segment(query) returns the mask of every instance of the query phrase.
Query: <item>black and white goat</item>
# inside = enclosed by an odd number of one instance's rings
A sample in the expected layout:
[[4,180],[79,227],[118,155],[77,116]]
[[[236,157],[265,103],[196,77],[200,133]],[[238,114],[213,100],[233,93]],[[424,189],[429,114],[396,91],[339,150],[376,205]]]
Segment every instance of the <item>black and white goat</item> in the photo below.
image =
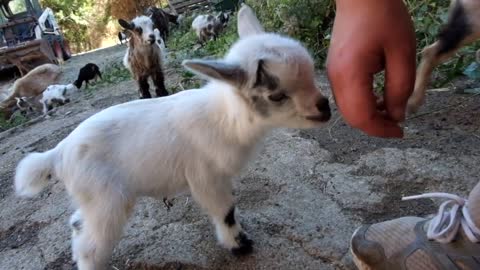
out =
[[[16,102],[16,106],[14,110],[15,111],[19,111],[22,115],[26,116],[30,114],[32,114],[40,110],[35,108],[34,104],[40,104],[38,95],[37,97],[15,97]],[[40,106],[36,107],[39,108],[39,107]]]
[[85,86],[87,89],[89,82],[89,81],[93,80],[97,81],[99,77],[101,80],[102,78],[101,73],[99,68],[96,64],[92,63],[88,63],[80,69],[77,80],[72,83],[79,89],[80,89],[84,81],[85,82]]
[[69,84],[67,85],[52,85],[47,88],[42,94],[42,96],[39,101],[42,105],[43,108],[42,111],[45,116],[53,107],[53,104],[63,105],[70,102],[69,95],[75,92],[79,89],[76,84]]
[[192,23],[192,27],[195,31],[197,36],[200,43],[203,44],[207,41],[212,39],[215,40],[227,25],[229,20],[229,13],[221,13],[216,16],[210,15],[200,15],[195,18]]
[[139,16],[130,22],[120,19],[119,24],[130,33],[129,46],[124,57],[123,62],[124,66],[129,69],[134,79],[138,82],[141,98],[151,98],[148,80],[151,76],[156,89],[155,90],[157,96],[164,96],[168,95],[164,82],[162,49],[158,44],[154,29],[152,20],[146,16]]
[[74,84],[69,84],[67,85],[52,85],[48,86],[42,94],[38,96],[24,97],[16,98],[16,107],[24,114],[28,112],[42,111],[43,115],[47,115],[48,111],[52,110],[54,105],[63,105],[70,102],[70,98],[68,96],[78,90],[77,86]]
[[424,103],[426,92],[433,69],[438,65],[446,61],[462,47],[475,41],[480,38],[480,1],[476,0],[452,0],[450,5],[448,21],[439,34],[436,42],[424,48],[422,54],[422,59],[417,71],[414,91],[408,102],[407,112],[411,113],[415,112]]
[[[252,251],[252,242],[247,236],[237,219],[232,190],[232,179],[248,161],[259,141],[273,129],[278,127],[305,128],[321,127],[329,120],[331,115],[328,99],[322,95],[315,82],[314,62],[306,49],[298,41],[272,33],[265,33],[251,9],[243,5],[238,14],[238,28],[240,40],[234,44],[223,59],[213,60],[190,60],[183,63],[190,70],[209,79],[209,83],[201,89],[188,90],[163,98],[133,101],[111,107],[87,119],[54,148],[43,153],[31,153],[20,162],[16,170],[15,179],[16,194],[23,196],[34,196],[48,184],[50,178],[61,179],[75,202],[77,209],[70,219],[73,231],[72,238],[72,253],[79,270],[105,269],[107,263],[138,198],[148,196],[161,199],[189,189],[194,199],[207,211],[216,228],[216,233],[220,243],[235,254],[245,254]],[[139,20],[134,20],[132,28],[139,27]],[[167,140],[154,139],[160,134]]]
[[147,9],[145,13],[148,16],[152,19],[154,26],[154,28],[158,29],[162,38],[165,42],[168,40],[170,29],[169,23],[173,23],[177,25],[178,25],[178,17],[177,15],[173,15],[167,12],[162,9],[155,7],[152,6]]

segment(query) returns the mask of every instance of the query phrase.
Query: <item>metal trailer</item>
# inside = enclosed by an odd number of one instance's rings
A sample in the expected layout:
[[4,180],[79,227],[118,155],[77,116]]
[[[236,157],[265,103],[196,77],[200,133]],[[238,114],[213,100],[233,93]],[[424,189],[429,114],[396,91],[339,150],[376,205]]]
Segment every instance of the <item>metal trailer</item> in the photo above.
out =
[[71,58],[71,53],[68,44],[61,31],[50,8],[43,9],[37,0],[0,0],[0,70],[14,66],[16,66],[22,76],[35,67],[44,63],[60,63]]

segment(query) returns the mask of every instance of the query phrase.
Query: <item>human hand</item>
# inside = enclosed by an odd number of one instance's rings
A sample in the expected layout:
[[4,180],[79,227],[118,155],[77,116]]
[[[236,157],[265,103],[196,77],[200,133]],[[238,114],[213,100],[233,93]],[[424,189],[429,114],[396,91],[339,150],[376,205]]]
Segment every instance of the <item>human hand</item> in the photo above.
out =
[[[408,11],[402,0],[336,0],[337,10],[327,62],[328,75],[337,105],[347,123],[371,136],[384,137],[403,137],[403,131],[399,124],[405,120],[406,103],[413,90],[415,80],[416,56],[416,48],[414,28]],[[383,98],[382,106],[378,106],[376,98],[373,92],[373,75],[385,69],[385,92]]]

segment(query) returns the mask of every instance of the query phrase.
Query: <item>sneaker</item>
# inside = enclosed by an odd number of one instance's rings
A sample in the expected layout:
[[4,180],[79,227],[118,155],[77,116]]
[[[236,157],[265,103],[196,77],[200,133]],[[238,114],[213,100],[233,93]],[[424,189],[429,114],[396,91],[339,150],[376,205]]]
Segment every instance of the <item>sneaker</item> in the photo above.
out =
[[351,240],[351,250],[356,266],[362,270],[370,269],[381,270],[451,270],[455,269],[462,270],[480,270],[480,230],[470,217],[467,200],[452,194],[440,193],[429,193],[421,195],[402,198],[406,200],[424,198],[442,198],[447,200],[442,203],[436,216],[431,219],[427,219],[416,217],[405,217],[380,223],[360,227],[354,233]]

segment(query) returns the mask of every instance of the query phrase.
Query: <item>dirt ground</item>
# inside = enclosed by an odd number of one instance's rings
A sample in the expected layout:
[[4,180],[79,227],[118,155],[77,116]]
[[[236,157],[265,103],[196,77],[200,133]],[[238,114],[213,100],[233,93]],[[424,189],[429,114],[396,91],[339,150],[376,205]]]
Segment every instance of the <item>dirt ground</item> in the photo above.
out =
[[[400,197],[432,191],[448,192],[466,196],[480,175],[480,116],[480,96],[460,94],[453,90],[429,93],[427,105],[413,118],[406,122],[406,140],[389,140],[370,138],[345,125],[336,111],[330,124],[323,128],[305,131],[293,130],[277,130],[265,140],[258,155],[236,180],[235,192],[243,226],[255,242],[254,254],[243,258],[236,258],[217,244],[212,226],[207,217],[188,195],[176,197],[172,210],[167,212],[160,200],[144,199],[139,203],[112,258],[112,269],[147,269],[145,265],[158,269],[354,269],[348,250],[350,236],[358,226],[405,215],[427,215],[433,213],[437,202],[426,200],[402,202]],[[73,211],[62,183],[54,182],[36,198],[27,200],[15,197],[13,193],[13,171],[19,160],[28,152],[46,150],[53,147],[73,130],[80,122],[104,108],[138,98],[135,82],[130,80],[114,85],[110,85],[89,93],[82,91],[71,98],[72,102],[55,110],[51,118],[35,118],[23,125],[0,133],[0,269],[72,269],[68,220]],[[62,82],[67,83],[73,81],[80,67],[91,60],[101,67],[121,60],[125,47],[115,47],[77,56],[65,64]],[[319,73],[318,82],[328,94],[329,88],[325,75]],[[460,89],[472,87],[468,82],[461,80],[455,84]],[[173,70],[167,70],[167,85],[172,84]]]

